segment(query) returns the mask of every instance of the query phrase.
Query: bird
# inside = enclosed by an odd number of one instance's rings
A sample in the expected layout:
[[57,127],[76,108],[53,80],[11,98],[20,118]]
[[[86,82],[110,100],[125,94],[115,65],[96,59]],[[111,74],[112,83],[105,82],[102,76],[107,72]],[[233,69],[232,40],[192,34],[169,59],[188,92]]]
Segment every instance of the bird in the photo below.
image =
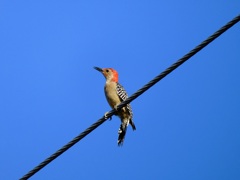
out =
[[120,103],[128,98],[127,92],[126,91],[122,85],[118,82],[118,73],[115,69],[111,68],[103,68],[95,67],[93,68],[102,73],[106,80],[106,82],[104,88],[105,95],[108,103],[109,103],[110,107],[118,111],[115,114],[121,119],[121,123],[120,127],[118,131],[118,140],[117,142],[118,146],[122,146],[124,141],[127,130],[127,126],[130,124],[133,130],[136,130],[136,127],[133,121],[133,113],[130,104],[128,104],[124,107],[119,110],[117,110],[117,107]]

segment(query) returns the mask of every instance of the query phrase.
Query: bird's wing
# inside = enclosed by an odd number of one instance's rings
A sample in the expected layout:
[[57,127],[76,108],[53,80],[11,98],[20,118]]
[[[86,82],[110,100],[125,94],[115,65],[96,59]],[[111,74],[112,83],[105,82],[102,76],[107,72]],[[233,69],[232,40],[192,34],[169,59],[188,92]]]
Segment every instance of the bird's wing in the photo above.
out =
[[[118,95],[121,101],[121,102],[127,99],[128,97],[127,93],[124,88],[123,86],[118,83],[117,84],[117,89],[116,87],[117,93]],[[132,109],[130,105],[131,104],[127,104],[126,108],[127,108],[128,111],[131,116],[131,120],[133,116],[133,114]]]

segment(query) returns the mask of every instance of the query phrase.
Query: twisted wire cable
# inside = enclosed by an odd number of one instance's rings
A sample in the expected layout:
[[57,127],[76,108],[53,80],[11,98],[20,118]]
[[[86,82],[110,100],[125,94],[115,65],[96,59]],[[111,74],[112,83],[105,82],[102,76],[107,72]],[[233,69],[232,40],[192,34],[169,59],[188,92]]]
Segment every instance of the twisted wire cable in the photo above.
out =
[[25,180],[29,178],[39,171],[48,164],[55,159],[74,145],[99,126],[103,123],[120,109],[128,104],[134,100],[166,76],[193,56],[222,34],[227,30],[240,21],[240,15],[238,15],[224,26],[217,31],[212,35],[189,52],[176,62],[169,67],[144,86],[131,96],[117,106],[117,110],[114,109],[106,113],[106,116],[104,116],[88,128],[73,139],[68,143],[61,148],[34,168],[21,178],[19,179],[21,180]]

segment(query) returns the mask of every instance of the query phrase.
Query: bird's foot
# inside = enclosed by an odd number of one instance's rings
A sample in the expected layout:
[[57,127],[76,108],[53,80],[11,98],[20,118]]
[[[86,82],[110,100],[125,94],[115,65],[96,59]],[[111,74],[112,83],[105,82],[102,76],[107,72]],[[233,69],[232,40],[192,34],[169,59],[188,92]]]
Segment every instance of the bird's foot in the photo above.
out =
[[110,117],[106,116],[108,115],[108,113],[107,111],[104,115],[104,118],[107,119],[109,118],[109,120],[112,120],[112,116]]
[[114,108],[117,112],[118,111],[117,107],[119,106],[117,105],[115,105]]

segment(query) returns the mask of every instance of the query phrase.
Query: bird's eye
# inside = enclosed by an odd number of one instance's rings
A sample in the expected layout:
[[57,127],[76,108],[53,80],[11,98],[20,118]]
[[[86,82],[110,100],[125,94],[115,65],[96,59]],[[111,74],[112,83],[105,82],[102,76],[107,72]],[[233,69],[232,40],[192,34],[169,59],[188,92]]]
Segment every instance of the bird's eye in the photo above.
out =
[[107,72],[109,72],[108,68],[106,71]]

